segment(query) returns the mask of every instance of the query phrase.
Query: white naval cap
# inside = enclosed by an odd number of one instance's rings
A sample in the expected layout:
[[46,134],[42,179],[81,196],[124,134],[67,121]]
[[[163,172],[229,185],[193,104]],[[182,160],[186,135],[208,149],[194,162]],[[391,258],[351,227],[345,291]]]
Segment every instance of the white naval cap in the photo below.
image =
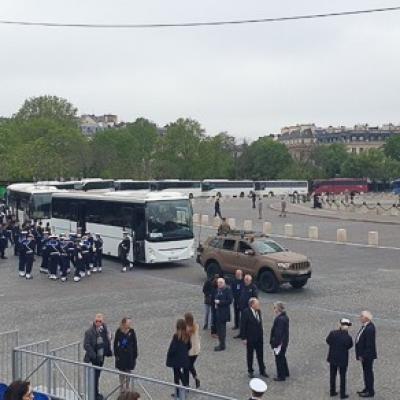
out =
[[250,380],[249,385],[250,389],[255,392],[260,393],[265,393],[267,390],[267,384],[262,380],[258,378],[254,378]]
[[346,318],[342,318],[340,321],[340,324],[343,325],[348,326],[352,326],[352,324],[350,320]]

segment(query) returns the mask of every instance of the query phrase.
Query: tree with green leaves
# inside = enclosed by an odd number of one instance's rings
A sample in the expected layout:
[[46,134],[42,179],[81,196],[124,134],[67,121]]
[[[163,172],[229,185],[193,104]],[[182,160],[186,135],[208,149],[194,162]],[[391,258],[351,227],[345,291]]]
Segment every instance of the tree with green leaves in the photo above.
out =
[[240,176],[243,178],[259,180],[268,179],[276,179],[280,173],[291,165],[293,161],[285,145],[278,142],[269,137],[261,137],[246,147],[240,157],[239,162]]
[[393,159],[394,160],[400,161],[400,135],[396,135],[389,138],[386,142],[384,146],[384,151],[385,155]]
[[333,144],[329,145],[324,145],[316,146],[313,150],[311,154],[310,159],[316,167],[320,168],[324,176],[334,178],[332,177],[340,176],[342,166],[349,157],[346,147],[342,144]]

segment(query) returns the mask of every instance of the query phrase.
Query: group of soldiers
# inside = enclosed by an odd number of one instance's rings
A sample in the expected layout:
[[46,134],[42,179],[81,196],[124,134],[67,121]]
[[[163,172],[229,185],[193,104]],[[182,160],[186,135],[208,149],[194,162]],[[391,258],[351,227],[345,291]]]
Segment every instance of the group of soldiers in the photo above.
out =
[[60,279],[62,282],[66,282],[71,272],[71,266],[75,267],[73,280],[78,283],[83,277],[88,276],[95,272],[102,272],[103,240],[99,234],[93,235],[88,232],[84,235],[73,233],[58,236],[51,233],[49,225],[43,228],[41,222],[25,223],[20,227],[12,217],[8,221],[0,226],[0,257],[5,258],[5,248],[7,248],[9,242],[14,248],[14,255],[18,257],[18,266],[19,276],[28,279],[32,279],[32,268],[37,256],[41,256],[40,272],[48,275],[49,279],[54,280]]

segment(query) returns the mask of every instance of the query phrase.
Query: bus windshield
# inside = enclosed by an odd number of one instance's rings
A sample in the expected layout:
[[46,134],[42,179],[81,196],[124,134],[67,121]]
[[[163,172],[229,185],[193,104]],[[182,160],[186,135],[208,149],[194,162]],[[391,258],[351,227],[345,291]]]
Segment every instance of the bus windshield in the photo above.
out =
[[32,213],[31,217],[35,219],[49,219],[50,217],[51,195],[50,193],[46,193],[40,194],[36,193],[32,195],[33,206],[31,208],[31,213]]
[[148,240],[153,241],[158,241],[188,239],[193,238],[192,217],[190,201],[188,200],[172,200],[164,201],[147,202]]

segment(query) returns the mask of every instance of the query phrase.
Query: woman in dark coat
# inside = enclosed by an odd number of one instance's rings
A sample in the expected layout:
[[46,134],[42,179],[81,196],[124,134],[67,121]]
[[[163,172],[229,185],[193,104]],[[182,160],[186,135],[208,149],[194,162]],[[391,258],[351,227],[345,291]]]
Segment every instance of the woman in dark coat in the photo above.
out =
[[[176,333],[174,334],[167,353],[166,366],[173,369],[174,377],[174,384],[181,384],[184,386],[189,386],[189,370],[190,366],[189,351],[191,347],[190,337],[187,331],[186,323],[184,319],[178,319],[176,326]],[[179,390],[176,390],[175,395],[178,400],[179,398]]]
[[[115,334],[114,344],[115,366],[119,371],[130,373],[133,371],[136,365],[136,360],[138,356],[137,341],[135,330],[131,326],[131,320],[128,318],[123,318],[120,325]],[[120,375],[120,387],[121,393],[129,390],[130,384],[130,378],[124,375]]]

